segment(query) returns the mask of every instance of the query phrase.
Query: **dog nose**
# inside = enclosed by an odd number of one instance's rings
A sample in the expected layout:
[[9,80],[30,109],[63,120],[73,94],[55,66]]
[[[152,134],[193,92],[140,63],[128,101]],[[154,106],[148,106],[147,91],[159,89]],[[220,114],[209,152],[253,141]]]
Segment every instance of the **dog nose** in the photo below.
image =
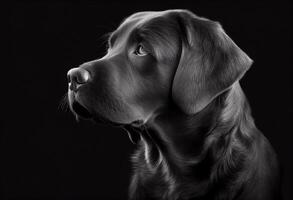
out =
[[67,76],[69,85],[69,89],[75,91],[79,88],[78,87],[88,82],[90,75],[88,71],[82,68],[73,68],[68,71]]

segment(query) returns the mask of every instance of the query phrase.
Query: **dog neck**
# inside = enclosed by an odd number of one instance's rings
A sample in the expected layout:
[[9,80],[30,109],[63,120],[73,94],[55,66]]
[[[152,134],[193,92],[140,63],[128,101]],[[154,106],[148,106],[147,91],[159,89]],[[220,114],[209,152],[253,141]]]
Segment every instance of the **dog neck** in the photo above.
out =
[[[199,195],[209,185],[213,178],[218,184],[222,184],[231,176],[230,173],[234,173],[242,167],[242,154],[238,152],[244,151],[249,148],[250,141],[251,137],[248,128],[253,128],[254,124],[248,107],[249,107],[239,83],[235,83],[232,88],[218,96],[205,108],[201,111],[191,116],[181,112],[176,106],[172,105],[165,109],[147,123],[146,128],[141,132],[142,142],[142,147],[144,150],[144,158],[148,167],[152,171],[161,171],[164,175],[167,181],[173,177],[175,182],[177,177],[185,177],[193,179],[199,186],[198,191],[191,190]],[[220,174],[224,177],[218,177],[218,173],[214,174],[215,168],[226,171]]]

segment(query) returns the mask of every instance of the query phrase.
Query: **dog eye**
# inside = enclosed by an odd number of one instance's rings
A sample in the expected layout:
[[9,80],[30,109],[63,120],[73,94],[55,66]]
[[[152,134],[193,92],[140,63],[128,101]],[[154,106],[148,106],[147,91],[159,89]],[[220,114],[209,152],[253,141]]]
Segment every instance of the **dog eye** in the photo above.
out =
[[139,44],[136,48],[134,52],[135,55],[140,56],[144,56],[148,54],[148,52],[147,52],[142,44]]

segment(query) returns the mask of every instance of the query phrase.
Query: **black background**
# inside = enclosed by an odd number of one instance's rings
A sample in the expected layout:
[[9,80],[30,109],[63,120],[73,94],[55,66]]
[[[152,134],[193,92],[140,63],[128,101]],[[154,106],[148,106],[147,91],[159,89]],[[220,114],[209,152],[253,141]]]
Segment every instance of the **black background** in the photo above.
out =
[[102,56],[105,52],[105,39],[104,34],[115,29],[124,18],[135,12],[146,10],[161,10],[175,8],[189,9],[197,14],[220,22],[230,37],[254,60],[254,64],[241,82],[243,88],[250,102],[256,123],[259,128],[271,142],[278,154],[283,170],[283,191],[285,199],[292,199],[292,134],[291,119],[292,115],[291,80],[291,4],[279,1],[275,3],[266,1],[236,2],[224,2],[180,1],[175,3],[139,1],[126,3],[109,1],[47,2],[29,1],[25,3],[20,1],[9,4],[9,46],[10,64],[2,67],[1,77],[4,82],[1,86],[1,98],[4,102],[1,109],[1,192],[3,199],[108,199],[126,199],[131,170],[130,155],[135,147],[129,140],[127,134],[122,130],[85,121],[77,123],[71,113],[63,111],[59,108],[60,101],[67,90],[66,72],[71,68],[76,67],[82,63]]

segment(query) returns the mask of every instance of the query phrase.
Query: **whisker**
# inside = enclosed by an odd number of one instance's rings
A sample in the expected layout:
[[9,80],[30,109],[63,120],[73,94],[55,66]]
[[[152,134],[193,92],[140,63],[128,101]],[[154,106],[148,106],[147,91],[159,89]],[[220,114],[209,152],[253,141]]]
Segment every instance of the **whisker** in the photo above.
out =
[[99,39],[104,41],[107,42],[107,41],[112,33],[113,32],[108,32],[99,37]]
[[62,98],[59,104],[58,109],[59,109],[66,112],[69,111],[69,107],[67,93],[65,93]]
[[105,46],[105,50],[107,50],[101,54],[103,54],[107,53],[109,47],[108,40],[108,39],[112,33],[113,32],[109,32],[107,33],[106,33],[101,36],[97,39],[99,45],[98,46],[99,48],[103,46]]

